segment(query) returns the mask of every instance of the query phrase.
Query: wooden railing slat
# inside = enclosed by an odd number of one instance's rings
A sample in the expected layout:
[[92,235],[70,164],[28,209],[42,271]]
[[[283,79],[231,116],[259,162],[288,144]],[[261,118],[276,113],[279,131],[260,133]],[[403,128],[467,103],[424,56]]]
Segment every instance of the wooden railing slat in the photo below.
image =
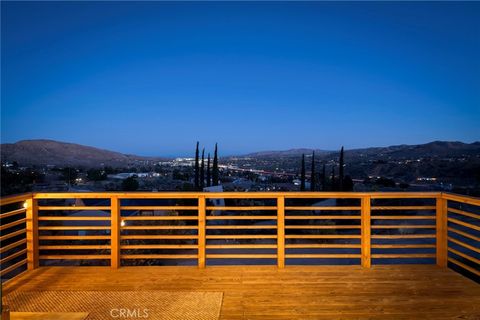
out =
[[433,215],[423,216],[419,215],[415,216],[401,215],[403,216],[386,216],[384,215],[380,216],[376,216],[372,215],[371,218],[371,220],[435,220],[436,218],[437,217]]
[[436,227],[436,225],[373,225],[372,224],[371,229],[435,229]]
[[448,251],[453,253],[457,255],[473,262],[479,265],[480,267],[480,259],[476,259],[476,258],[459,251],[452,248],[449,248]]
[[451,208],[449,206],[448,211],[450,212],[458,214],[469,217],[477,219],[480,219],[480,215],[478,214],[476,214],[462,210]]
[[361,216],[359,215],[327,215],[323,216],[319,215],[302,215],[296,216],[292,215],[289,215],[285,216],[286,221],[287,220],[338,220],[361,220]]
[[372,257],[373,258],[377,259],[392,258],[436,258],[436,254],[413,254],[407,253],[409,254],[373,254]]
[[307,258],[324,259],[331,259],[336,258],[334,259],[342,258],[340,259],[346,258],[344,259],[351,258],[360,258],[363,256],[360,254],[286,254],[285,257],[289,259]]
[[156,221],[175,220],[198,220],[198,216],[128,216],[126,217],[122,217],[123,222],[124,221]]
[[448,218],[447,221],[450,222],[469,228],[479,231],[480,231],[480,226],[478,226],[465,222],[459,220],[454,218]]
[[7,262],[19,256],[27,253],[27,249],[26,248],[24,249],[19,251],[6,257],[5,257],[0,260],[0,265],[4,265]]
[[17,220],[10,223],[6,224],[0,226],[0,230],[3,230],[8,229],[21,224],[26,223],[27,218],[23,218],[18,220]]
[[107,211],[111,210],[109,206],[39,206],[38,209],[40,211]]
[[28,263],[28,259],[24,259],[8,267],[1,270],[0,272],[0,276],[2,277],[7,274],[24,265]]
[[447,240],[452,242],[465,248],[469,249],[478,253],[480,253],[480,248],[478,248],[463,242],[459,240],[455,239],[451,237],[448,237]]
[[263,216],[265,215],[259,216],[252,215],[238,216],[239,215],[234,216],[230,216],[224,215],[226,216],[208,216],[207,215],[206,220],[276,220],[278,216]]
[[474,268],[467,265],[453,258],[449,257],[448,258],[448,262],[450,262],[457,265],[470,272],[480,277],[480,271],[475,269]]
[[9,251],[10,250],[19,246],[27,243],[27,239],[22,239],[20,240],[5,246],[2,246],[0,249],[0,253],[2,253],[2,254]]
[[20,208],[15,210],[3,213],[0,215],[0,219],[3,219],[12,216],[24,213],[26,213],[26,209],[24,208]]
[[475,236],[468,233],[464,232],[452,227],[448,227],[448,231],[451,232],[453,232],[462,236],[465,237],[469,238],[476,241],[480,241],[480,237]]

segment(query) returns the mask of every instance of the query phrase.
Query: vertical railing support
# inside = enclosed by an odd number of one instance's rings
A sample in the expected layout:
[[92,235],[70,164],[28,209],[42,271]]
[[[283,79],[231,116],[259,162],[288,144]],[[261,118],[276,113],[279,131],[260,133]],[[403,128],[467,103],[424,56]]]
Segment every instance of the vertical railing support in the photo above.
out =
[[205,268],[206,264],[206,199],[203,195],[198,197],[198,268]]
[[436,198],[436,264],[441,267],[446,268],[447,266],[448,253],[447,242],[447,217],[448,205],[447,200],[440,196]]
[[285,197],[281,196],[277,198],[277,264],[278,268],[285,268]]
[[32,197],[27,199],[24,204],[26,208],[26,230],[27,252],[27,266],[28,270],[32,270],[38,267],[39,263],[38,230],[38,201]]
[[371,196],[365,196],[361,198],[361,263],[362,267],[367,268],[371,267]]
[[115,268],[119,268],[121,263],[120,258],[120,237],[121,221],[120,202],[119,198],[113,195],[110,200],[111,200],[111,267],[117,269]]

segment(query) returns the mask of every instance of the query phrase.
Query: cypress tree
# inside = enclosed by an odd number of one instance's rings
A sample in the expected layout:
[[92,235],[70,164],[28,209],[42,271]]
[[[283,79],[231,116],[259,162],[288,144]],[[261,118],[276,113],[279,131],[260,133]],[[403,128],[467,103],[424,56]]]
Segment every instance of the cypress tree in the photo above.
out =
[[305,191],[305,156],[306,155],[302,154],[301,171],[301,182],[300,189],[301,191]]
[[201,165],[200,170],[200,188],[202,191],[205,186],[205,178],[204,161],[204,156],[205,148],[203,148],[202,151]]
[[337,191],[335,190],[336,188],[335,173],[334,166],[332,166],[331,177],[331,191]]
[[315,191],[316,182],[315,175],[315,154],[313,150],[312,155],[311,173],[311,180],[310,191]]
[[339,167],[339,191],[343,191],[344,172],[344,148],[343,145],[340,152]]
[[212,174],[212,186],[216,186],[219,185],[219,178],[218,159],[217,148],[217,144],[216,142],[215,146],[213,163]]
[[198,190],[199,186],[199,144],[198,140],[196,145],[195,160],[195,167],[194,171],[195,176],[194,181],[194,186],[195,190]]
[[322,191],[326,191],[327,190],[326,181],[326,169],[325,164],[323,164],[322,173]]
[[209,187],[211,186],[211,179],[210,162],[210,153],[208,153],[207,162],[207,172],[206,176],[207,182],[206,181],[207,187]]

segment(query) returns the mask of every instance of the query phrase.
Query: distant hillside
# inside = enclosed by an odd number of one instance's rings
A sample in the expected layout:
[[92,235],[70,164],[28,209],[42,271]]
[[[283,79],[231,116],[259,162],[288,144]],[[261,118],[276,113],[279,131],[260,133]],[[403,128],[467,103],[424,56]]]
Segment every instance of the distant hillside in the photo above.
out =
[[[120,167],[137,164],[140,162],[166,160],[162,158],[146,157],[125,154],[77,144],[47,140],[25,140],[10,144],[1,144],[1,162],[8,162],[16,161],[21,165],[36,165],[77,166],[92,167],[107,166]],[[351,161],[359,161],[367,159],[387,160],[392,159],[440,158],[470,156],[480,156],[480,142],[471,143],[436,141],[430,143],[418,145],[403,145],[346,150],[345,155]],[[278,158],[286,159],[299,157],[302,153],[309,155],[314,149],[301,148],[281,151],[265,151],[248,154],[240,157],[273,159]],[[338,158],[338,150],[330,151],[316,149],[315,152],[318,160],[332,160]]]
[[313,150],[317,154],[329,154],[333,152],[334,151],[328,151],[316,149],[300,148],[297,149],[292,149],[280,151],[263,151],[252,153],[242,156],[243,157],[250,157],[255,158],[266,157],[264,158],[271,157],[284,157],[297,156],[303,154],[311,154]]
[[[480,142],[475,142],[470,144],[459,142],[435,141],[426,144],[414,145],[401,145],[385,147],[377,147],[346,150],[345,154],[351,157],[371,157],[379,159],[407,159],[433,157],[440,158],[467,155],[480,155]],[[297,157],[303,154],[311,154],[314,149],[300,148],[302,149],[293,149],[282,151],[270,151],[258,152],[245,155],[244,157],[260,158],[279,157]],[[338,156],[339,150],[332,151],[318,150],[314,152],[320,157],[330,158],[332,156]]]
[[375,156],[379,158],[390,158],[399,159],[437,157],[435,158],[454,157],[458,157],[464,155],[476,155],[480,154],[480,142],[476,142],[469,144],[461,142],[435,141],[429,143],[417,145],[401,145],[386,147],[371,148],[363,149],[349,150],[348,152],[353,155],[359,155],[361,154],[369,156]]
[[129,155],[77,144],[61,142],[50,140],[25,140],[10,144],[1,144],[1,162],[11,162],[15,161],[22,165],[38,165],[75,166],[98,167],[103,165],[117,167],[132,165],[141,161],[146,161],[161,160],[160,158],[142,157],[141,156]]

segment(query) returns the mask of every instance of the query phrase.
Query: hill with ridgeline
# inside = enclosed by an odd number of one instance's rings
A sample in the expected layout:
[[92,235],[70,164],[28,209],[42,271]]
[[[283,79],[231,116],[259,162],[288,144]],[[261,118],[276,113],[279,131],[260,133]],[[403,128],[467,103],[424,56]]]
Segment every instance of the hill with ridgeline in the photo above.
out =
[[41,166],[52,165],[56,166],[93,167],[105,166],[120,167],[133,165],[150,161],[156,161],[163,160],[163,158],[145,157],[120,153],[88,146],[50,140],[24,140],[11,144],[9,143],[1,144],[1,159],[2,163],[15,161],[22,165],[32,165]]
[[[469,143],[440,141],[435,141],[430,143],[415,145],[400,145],[385,147],[377,147],[345,150],[345,171],[354,178],[377,177],[386,177],[400,181],[411,183],[422,177],[435,177],[442,181],[462,185],[478,185],[480,181],[480,142]],[[331,151],[307,149],[293,149],[286,151],[279,151],[263,152],[246,155],[245,158],[250,158],[263,165],[263,169],[273,172],[277,168],[291,168],[290,173],[298,173],[301,155],[305,153],[307,166],[309,166],[312,152],[315,151],[315,159],[319,165],[326,164],[328,169],[338,164],[339,150]]]
[[[441,157],[456,157],[464,155],[480,155],[480,141],[475,142],[470,144],[461,142],[439,141],[430,142],[430,143],[415,145],[399,145],[384,147],[373,147],[367,148],[346,150],[344,154],[354,157],[360,156],[363,157],[389,158],[402,159]],[[311,154],[314,150],[319,159],[325,157],[329,157],[333,154],[338,154],[338,150],[326,150],[302,148],[300,149],[293,149],[281,151],[266,151],[251,153],[244,156],[253,158],[286,157],[298,157],[304,154]]]
[[[47,140],[25,140],[14,143],[1,144],[1,163],[15,161],[22,165],[31,165],[44,166],[48,165],[63,166],[78,166],[89,167],[108,166],[119,167],[164,160],[168,158],[152,157],[146,157],[121,153],[78,144]],[[443,158],[473,157],[480,158],[480,142],[469,143],[436,141],[431,143],[416,145],[403,145],[346,150],[344,155],[351,160],[369,159],[382,160],[394,159]],[[260,159],[277,158],[296,158],[304,154],[311,154],[314,149],[301,148],[282,151],[265,151],[248,154],[239,157]],[[338,156],[338,150],[333,151],[323,150],[315,150],[317,159],[332,159]]]

